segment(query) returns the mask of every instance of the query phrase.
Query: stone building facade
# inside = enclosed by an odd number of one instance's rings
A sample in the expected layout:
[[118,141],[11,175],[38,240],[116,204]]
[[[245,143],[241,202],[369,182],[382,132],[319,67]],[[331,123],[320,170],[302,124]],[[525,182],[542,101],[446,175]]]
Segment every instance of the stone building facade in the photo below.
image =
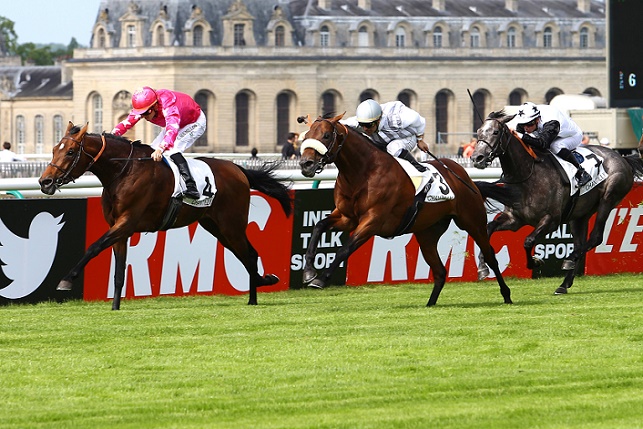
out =
[[[544,104],[561,93],[607,95],[605,16],[605,2],[597,0],[103,0],[96,16],[89,48],[75,50],[73,58],[58,66],[46,68],[0,65],[0,140],[10,140],[24,153],[49,152],[67,122],[89,123],[92,132],[108,131],[127,114],[133,89],[144,85],[177,90],[192,95],[207,113],[208,131],[192,149],[197,152],[248,152],[255,146],[261,153],[279,151],[288,131],[302,131],[295,118],[303,114],[320,115],[330,112],[353,114],[358,103],[367,97],[383,102],[399,99],[427,118],[427,137],[436,154],[454,154],[461,141],[479,125],[468,92],[472,95],[481,114],[528,100]],[[159,130],[149,123],[141,123],[128,132],[130,138],[150,142]]]

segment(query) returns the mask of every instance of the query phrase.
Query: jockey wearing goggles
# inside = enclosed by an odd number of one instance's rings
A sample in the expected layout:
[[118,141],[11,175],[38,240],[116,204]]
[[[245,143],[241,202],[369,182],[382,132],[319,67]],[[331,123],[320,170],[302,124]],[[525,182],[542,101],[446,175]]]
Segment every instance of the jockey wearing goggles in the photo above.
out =
[[400,101],[389,102],[381,105],[373,99],[368,99],[357,105],[356,116],[340,121],[346,125],[358,129],[371,138],[376,145],[386,147],[387,152],[396,157],[403,158],[410,162],[420,171],[425,171],[426,167],[419,163],[410,152],[417,146],[424,152],[428,152],[428,145],[423,141],[426,121],[419,113],[407,107]]
[[581,144],[583,133],[579,126],[568,116],[553,106],[547,105],[536,105],[531,102],[527,102],[519,107],[518,112],[512,122],[516,124],[515,129],[519,137],[528,145],[544,150],[548,150],[574,165],[577,171],[575,176],[578,182],[579,187],[588,183],[592,179],[579,163],[572,151]]

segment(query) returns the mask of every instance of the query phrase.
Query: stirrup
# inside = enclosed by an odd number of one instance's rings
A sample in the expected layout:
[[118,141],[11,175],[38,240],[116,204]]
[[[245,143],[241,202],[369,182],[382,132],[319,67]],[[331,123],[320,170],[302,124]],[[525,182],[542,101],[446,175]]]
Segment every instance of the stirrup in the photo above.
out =
[[592,180],[591,176],[585,171],[583,170],[579,178],[577,175],[576,179],[578,183],[579,188],[580,187],[584,186]]

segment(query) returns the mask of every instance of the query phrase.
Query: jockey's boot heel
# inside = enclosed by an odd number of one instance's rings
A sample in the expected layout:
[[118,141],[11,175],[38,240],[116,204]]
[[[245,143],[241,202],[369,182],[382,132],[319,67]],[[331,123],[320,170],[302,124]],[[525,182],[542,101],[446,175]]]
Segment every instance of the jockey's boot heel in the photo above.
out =
[[427,169],[427,167],[418,162],[415,158],[408,150],[404,149],[403,149],[398,156],[399,158],[404,159],[408,161],[420,172],[425,172]]

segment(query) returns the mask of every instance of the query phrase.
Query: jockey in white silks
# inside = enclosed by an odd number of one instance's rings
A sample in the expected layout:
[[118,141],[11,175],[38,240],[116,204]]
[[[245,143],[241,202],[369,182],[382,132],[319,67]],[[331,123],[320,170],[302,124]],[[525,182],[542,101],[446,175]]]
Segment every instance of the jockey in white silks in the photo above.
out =
[[417,146],[421,151],[428,152],[428,145],[423,141],[426,121],[418,112],[407,107],[400,101],[389,102],[381,105],[373,99],[366,99],[356,108],[356,116],[340,121],[344,124],[362,132],[371,138],[375,144],[386,148],[387,152],[396,157],[404,159],[410,162],[420,171],[425,171],[426,167],[419,163],[410,152]]
[[591,177],[582,167],[572,152],[581,144],[583,134],[581,129],[571,118],[555,107],[550,105],[536,105],[531,102],[527,102],[520,106],[518,112],[513,120],[508,125],[516,124],[515,129],[519,137],[528,145],[550,151],[566,161],[574,165],[577,169],[576,176],[579,188],[591,181]]

